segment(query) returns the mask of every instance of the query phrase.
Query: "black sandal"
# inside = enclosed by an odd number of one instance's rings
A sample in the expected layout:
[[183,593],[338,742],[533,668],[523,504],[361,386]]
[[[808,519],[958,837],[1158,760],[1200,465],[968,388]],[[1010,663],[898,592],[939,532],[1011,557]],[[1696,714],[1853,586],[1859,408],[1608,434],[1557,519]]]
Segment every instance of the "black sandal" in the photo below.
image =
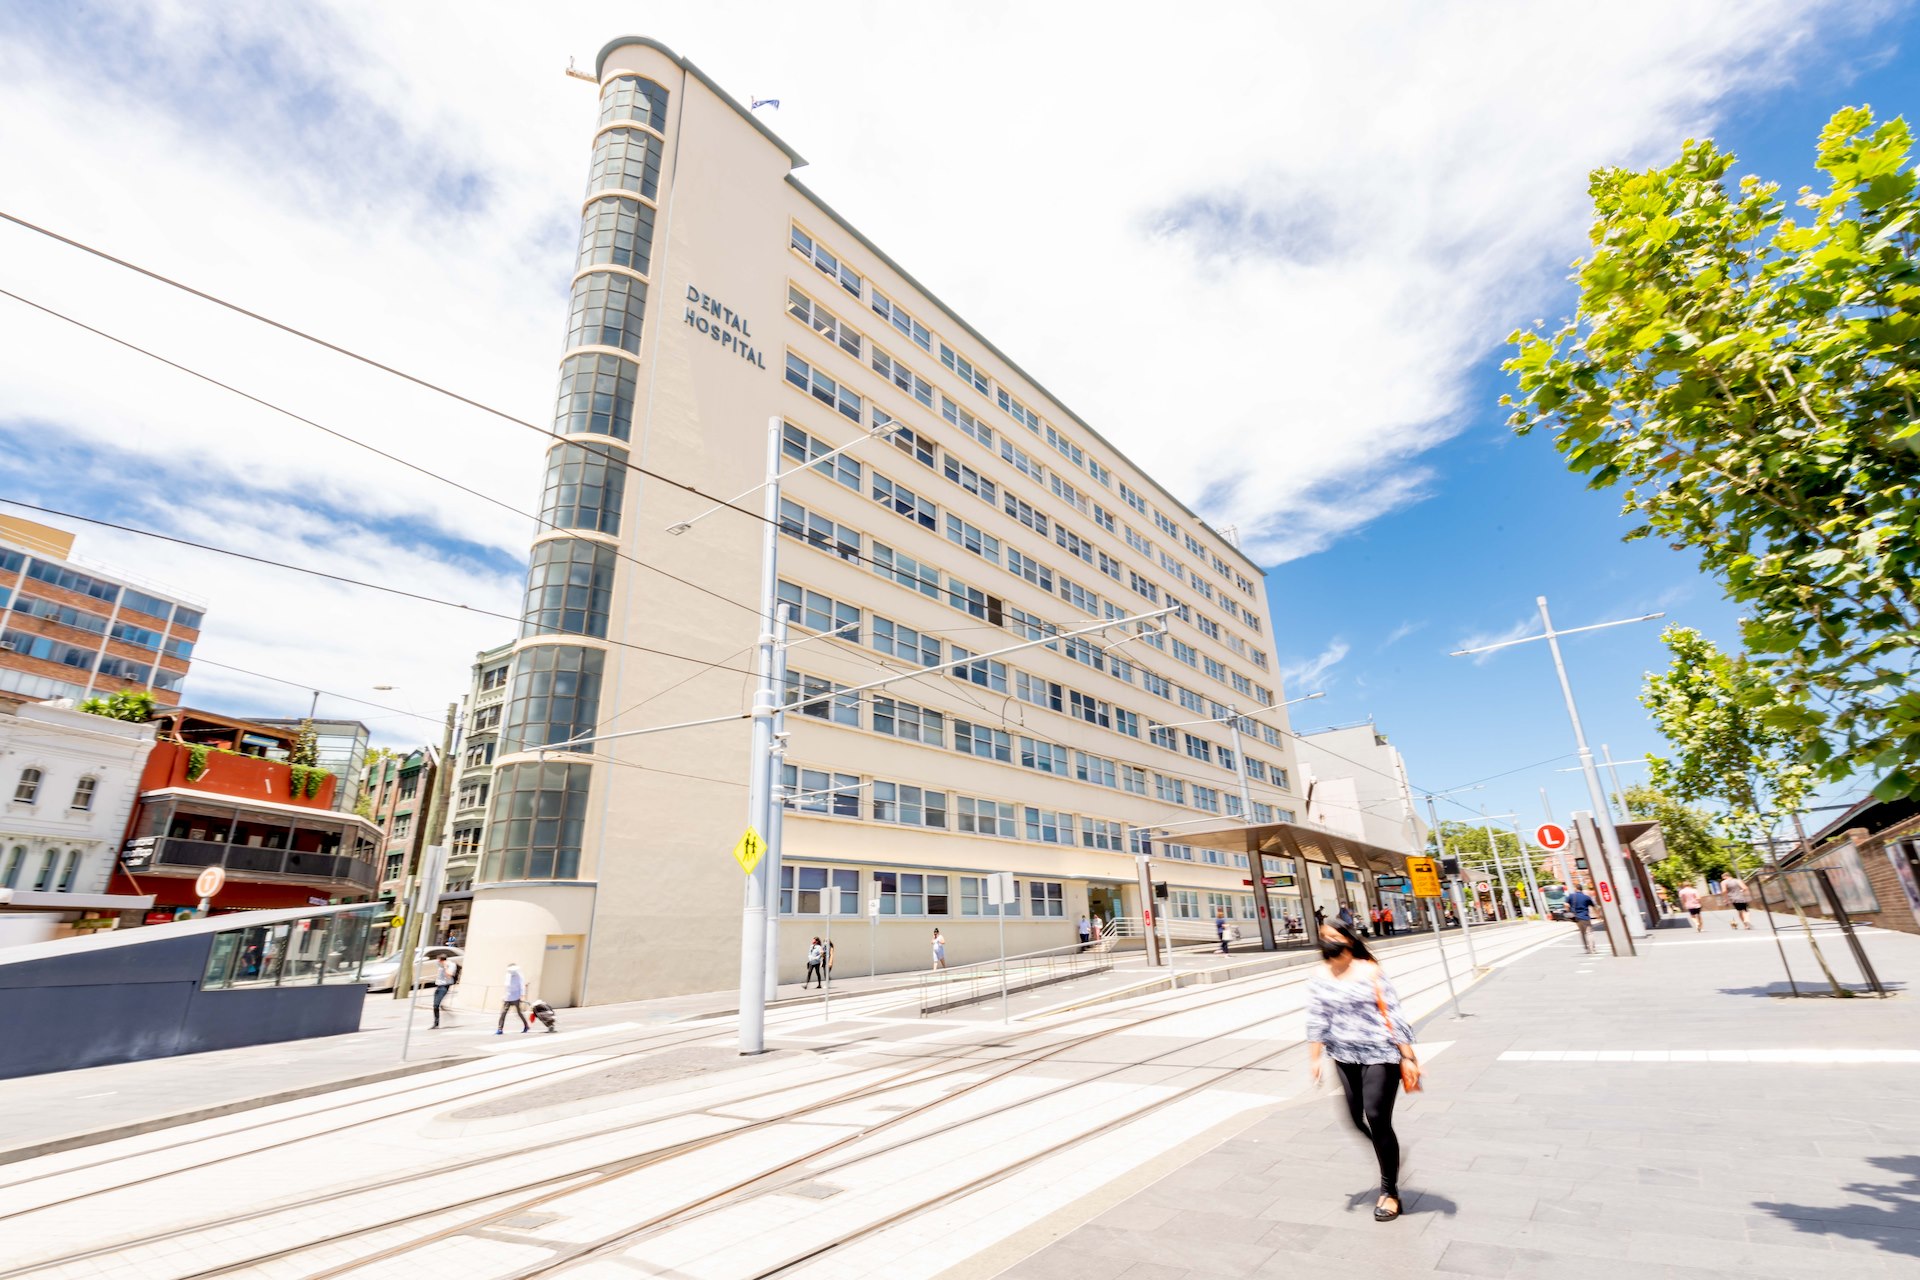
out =
[[[1373,1213],[1374,1221],[1383,1223],[1392,1221],[1398,1218],[1401,1211],[1398,1207],[1390,1209],[1381,1204],[1377,1203]],[[1399,1197],[1384,1197],[1393,1200],[1397,1207],[1399,1203]]]

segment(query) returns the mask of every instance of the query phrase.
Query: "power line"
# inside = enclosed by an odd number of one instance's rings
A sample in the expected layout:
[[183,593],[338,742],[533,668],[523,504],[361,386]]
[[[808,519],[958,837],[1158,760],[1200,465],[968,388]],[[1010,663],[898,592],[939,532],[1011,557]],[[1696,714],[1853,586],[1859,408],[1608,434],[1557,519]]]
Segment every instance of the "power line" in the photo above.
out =
[[771,523],[765,515],[717,498],[692,485],[652,471],[597,444],[575,441],[552,430],[343,346],[100,249],[0,210],[0,219],[13,224],[323,348],[513,424],[558,441],[574,443],[612,463],[757,520]]
[[438,726],[444,724],[444,716],[431,717],[357,697],[319,688],[312,685],[243,668],[195,655],[190,661],[194,664],[211,666],[264,680],[285,684],[299,689],[409,717]]
[[[291,564],[169,535],[38,505],[13,498],[0,497],[0,502],[47,514],[280,569],[304,574],[343,584],[446,607],[481,616],[493,617],[521,625],[525,619],[491,610]],[[595,637],[605,643],[676,660],[698,664],[707,669],[724,669],[751,675],[752,671],[610,637]]]
[[[567,532],[567,526],[561,526],[436,471],[389,452],[127,340],[21,295],[0,287],[1,295],[283,416],[453,488],[551,530]],[[728,604],[758,615],[757,609],[615,548],[615,556]]]

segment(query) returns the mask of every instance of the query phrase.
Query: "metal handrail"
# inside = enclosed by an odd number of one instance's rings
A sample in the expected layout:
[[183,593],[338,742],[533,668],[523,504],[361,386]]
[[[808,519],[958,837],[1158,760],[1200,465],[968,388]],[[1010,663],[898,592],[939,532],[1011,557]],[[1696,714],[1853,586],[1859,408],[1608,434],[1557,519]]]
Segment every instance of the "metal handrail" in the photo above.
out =
[[1113,965],[1111,949],[1095,940],[923,972],[917,985],[921,1015],[974,1003],[1000,995],[1009,994],[1110,970]]

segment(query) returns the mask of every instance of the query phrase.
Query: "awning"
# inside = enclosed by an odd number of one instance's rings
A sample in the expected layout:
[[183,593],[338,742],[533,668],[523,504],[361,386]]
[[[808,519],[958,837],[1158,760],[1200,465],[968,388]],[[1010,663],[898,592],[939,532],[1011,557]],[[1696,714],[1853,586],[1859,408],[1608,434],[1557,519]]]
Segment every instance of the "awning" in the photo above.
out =
[[1374,844],[1320,827],[1294,823],[1222,826],[1216,829],[1181,833],[1178,842],[1231,852],[1287,857],[1355,870],[1395,873],[1404,872],[1407,853]]

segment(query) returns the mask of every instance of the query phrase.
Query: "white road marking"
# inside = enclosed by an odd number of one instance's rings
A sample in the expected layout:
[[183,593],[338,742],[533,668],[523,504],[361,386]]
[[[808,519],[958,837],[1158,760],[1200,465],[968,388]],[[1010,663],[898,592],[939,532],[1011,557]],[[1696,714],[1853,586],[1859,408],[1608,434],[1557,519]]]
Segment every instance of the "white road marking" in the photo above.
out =
[[1850,1065],[1920,1065],[1920,1049],[1836,1049],[1806,1048],[1802,1049],[1648,1049],[1626,1050],[1512,1050],[1501,1053],[1499,1061],[1534,1062],[1685,1062]]

